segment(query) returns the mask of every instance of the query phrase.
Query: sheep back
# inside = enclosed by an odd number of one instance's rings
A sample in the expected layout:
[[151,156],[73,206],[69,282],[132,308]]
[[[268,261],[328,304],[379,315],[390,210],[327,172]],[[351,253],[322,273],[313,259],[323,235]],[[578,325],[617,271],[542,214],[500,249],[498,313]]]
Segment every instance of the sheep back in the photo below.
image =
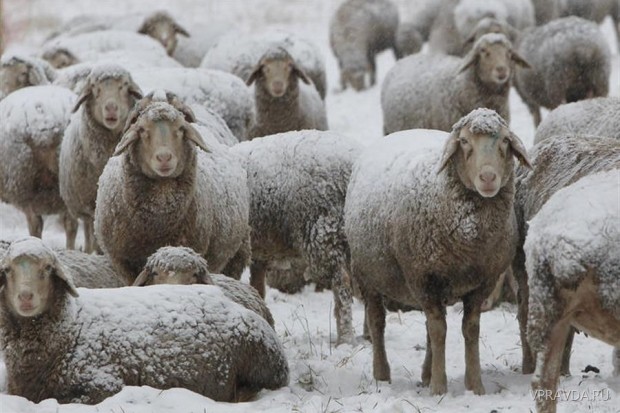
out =
[[56,252],[59,261],[71,275],[76,287],[91,288],[115,288],[127,286],[124,282],[120,279],[114,269],[108,256],[96,254],[89,254],[75,250],[58,250]]

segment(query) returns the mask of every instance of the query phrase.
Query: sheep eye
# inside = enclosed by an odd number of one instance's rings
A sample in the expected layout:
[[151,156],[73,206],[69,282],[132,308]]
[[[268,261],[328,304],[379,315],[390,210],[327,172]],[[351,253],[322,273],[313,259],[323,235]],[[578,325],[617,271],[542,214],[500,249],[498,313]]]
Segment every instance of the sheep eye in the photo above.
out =
[[462,145],[466,145],[470,143],[468,141],[465,137],[461,137],[460,136],[459,141]]

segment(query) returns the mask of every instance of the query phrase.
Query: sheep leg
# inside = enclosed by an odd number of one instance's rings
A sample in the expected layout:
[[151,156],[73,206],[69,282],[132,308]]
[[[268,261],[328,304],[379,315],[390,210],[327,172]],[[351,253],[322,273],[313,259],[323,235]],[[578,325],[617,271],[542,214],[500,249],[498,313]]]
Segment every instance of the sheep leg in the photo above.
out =
[[263,261],[253,260],[250,266],[250,285],[254,287],[258,291],[259,295],[263,298],[265,297],[265,278],[267,270],[267,263]]
[[428,326],[428,321],[425,323],[426,327],[426,351],[424,360],[423,364],[422,373],[421,380],[422,378],[422,385],[425,387],[429,387],[431,379],[432,355],[432,348]]
[[555,397],[560,374],[561,364],[563,352],[570,329],[570,325],[565,319],[552,327],[546,344],[543,351],[537,354],[537,360],[536,373],[532,381],[532,388],[536,401],[537,411],[547,413],[556,413],[556,402]]
[[228,262],[222,271],[223,274],[228,276],[234,279],[239,280],[245,268],[251,260],[251,250],[249,237],[242,242],[240,247],[236,253]]
[[74,218],[67,212],[64,212],[61,216],[66,235],[66,249],[71,249],[71,250],[75,249],[75,243],[77,235],[78,227],[78,221]]
[[571,326],[567,335],[565,346],[563,352],[561,365],[560,374],[564,376],[570,376],[570,360],[572,348],[573,341],[576,330]]
[[373,376],[378,381],[391,381],[390,374],[390,367],[387,358],[385,347],[384,335],[385,329],[385,320],[386,312],[381,295],[373,291],[369,292],[367,291],[365,295],[365,306],[366,318],[371,338],[373,349]]
[[445,370],[445,343],[447,327],[445,309],[441,304],[427,306],[424,310],[427,321],[427,332],[430,338],[431,349],[432,353],[431,368],[430,389],[432,395],[439,395],[447,393],[447,378]]
[[369,66],[370,70],[370,86],[374,86],[376,83],[376,65],[374,52],[371,52],[369,56],[368,57]]
[[481,372],[479,354],[479,341],[480,323],[481,303],[484,299],[479,290],[471,293],[463,298],[464,309],[464,313],[462,321],[462,332],[465,343],[465,360],[466,364],[465,373],[465,388],[474,392],[474,394],[481,395],[485,394],[485,390],[481,380]]
[[352,324],[352,295],[350,278],[344,269],[339,269],[336,274],[332,277],[332,289],[334,297],[334,315],[336,319],[337,329],[337,339],[336,346],[345,343],[354,343],[354,330]]
[[[612,354],[612,364],[614,368],[613,375],[616,377],[620,376],[620,347],[615,347]],[[620,40],[620,35],[619,38]]]
[[533,118],[535,127],[537,127],[541,122],[541,115],[540,108],[537,104],[531,103],[527,103],[528,108]]
[[43,223],[43,218],[39,215],[35,214],[32,210],[25,211],[29,233],[32,236],[40,238],[42,237]]
[[513,274],[518,286],[517,297],[518,311],[517,316],[519,325],[522,353],[522,374],[533,374],[535,365],[534,357],[527,338],[527,332],[529,289],[527,282],[527,274],[525,270],[525,256],[522,248],[517,248],[516,254],[514,259],[512,268]]
[[94,253],[97,248],[94,235],[94,220],[91,218],[86,218],[82,221],[84,221],[84,236],[85,240],[84,247],[84,252],[89,253]]

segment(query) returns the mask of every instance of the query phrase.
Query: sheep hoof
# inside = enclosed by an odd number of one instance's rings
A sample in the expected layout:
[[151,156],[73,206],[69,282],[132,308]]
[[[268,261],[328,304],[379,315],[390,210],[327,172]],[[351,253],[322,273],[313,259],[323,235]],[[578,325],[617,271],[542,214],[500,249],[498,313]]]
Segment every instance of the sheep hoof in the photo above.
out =
[[445,381],[441,383],[432,383],[431,381],[431,395],[443,395],[447,393],[447,384]]

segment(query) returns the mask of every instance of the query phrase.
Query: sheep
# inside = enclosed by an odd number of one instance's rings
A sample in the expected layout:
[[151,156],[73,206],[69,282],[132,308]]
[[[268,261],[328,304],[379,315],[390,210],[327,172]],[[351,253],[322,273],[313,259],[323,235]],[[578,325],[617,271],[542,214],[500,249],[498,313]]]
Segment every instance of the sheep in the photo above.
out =
[[582,101],[561,105],[549,113],[539,125],[536,131],[534,143],[536,144],[555,135],[575,135],[588,134],[592,135],[612,137],[620,140],[620,98],[616,97],[604,97],[602,98],[587,99]]
[[[534,359],[527,338],[528,302],[529,293],[528,278],[525,267],[525,257],[523,247],[528,230],[527,222],[531,220],[552,195],[560,189],[587,175],[620,167],[620,141],[616,139],[579,135],[557,135],[536,144],[530,151],[532,169],[518,168],[516,175],[515,211],[519,232],[517,247],[512,266],[514,277],[518,285],[518,316],[522,348],[522,374],[531,374],[534,370]],[[565,354],[562,369],[563,374],[569,374],[570,347]]]
[[15,206],[25,214],[30,235],[41,237],[43,230],[43,215],[60,214],[66,231],[66,248],[74,249],[77,231],[77,221],[69,215],[60,194],[58,178],[59,172],[58,155],[64,131],[70,120],[71,112],[76,100],[76,95],[69,90],[56,86],[47,85],[25,87],[14,92],[0,102],[0,200]]
[[24,397],[35,403],[53,397],[60,403],[96,404],[118,392],[125,386],[149,386],[162,389],[182,387],[218,401],[235,401],[246,392],[255,392],[262,388],[275,389],[288,384],[289,371],[284,352],[275,332],[264,319],[230,300],[215,286],[159,286],[106,289],[76,289],[71,276],[50,249],[43,248],[33,252],[25,242],[11,245],[0,265],[0,346],[4,354],[9,394]]
[[422,49],[424,41],[419,31],[413,22],[400,22],[396,32],[396,48],[398,51],[399,58],[405,57],[417,53]]
[[620,178],[620,169],[616,168],[584,177],[552,195],[530,222],[524,246],[529,289],[528,341],[536,355],[536,370],[532,379],[532,389],[536,399],[537,413],[556,413],[556,397],[546,397],[545,394],[556,394],[560,373],[563,350],[572,326],[613,346],[620,346],[620,240],[618,182]]
[[399,22],[398,8],[389,0],[346,0],[338,8],[330,21],[329,30],[329,38],[331,48],[338,61],[340,72],[340,81],[342,90],[349,86],[358,91],[366,88],[366,74],[369,74],[370,86],[376,85],[376,55],[386,49],[392,49],[396,58],[401,57],[396,45],[396,34]]
[[246,81],[248,86],[256,82],[255,91],[255,102],[257,114],[256,123],[250,133],[251,138],[259,137],[283,132],[306,129],[326,130],[328,126],[325,105],[315,88],[311,84],[312,82],[304,72],[284,49],[268,50],[260,59]]
[[139,113],[137,117],[130,115],[131,120],[99,180],[95,216],[95,234],[104,252],[109,255],[117,272],[128,284],[132,284],[144,266],[148,257],[159,248],[166,245],[191,247],[206,258],[211,272],[225,274],[238,280],[250,257],[249,197],[246,174],[236,157],[228,152],[228,148],[219,146],[207,148],[201,136],[188,121],[187,115],[166,102],[153,102]]
[[531,68],[518,68],[515,74],[514,83],[517,91],[532,114],[535,126],[539,125],[541,120],[540,107],[553,109],[563,103],[568,103],[589,98],[608,95],[611,69],[610,49],[603,35],[595,23],[576,17],[567,17],[554,20],[545,25],[523,32],[519,40],[518,51],[530,64]]
[[[422,42],[429,41],[430,33],[435,22],[437,20],[442,7],[442,1],[433,0],[417,1],[412,14],[400,20],[399,25],[399,30],[408,31],[418,33],[414,37],[419,37]],[[402,54],[402,49],[399,49]]]
[[529,164],[525,148],[519,138],[509,130],[507,122],[491,109],[479,108],[466,115],[455,124],[451,133],[425,130],[406,131],[388,137],[378,144],[368,147],[355,163],[346,196],[345,209],[345,232],[350,247],[353,279],[359,284],[365,303],[367,322],[373,347],[373,375],[376,380],[391,380],[384,342],[385,314],[382,295],[398,303],[422,307],[427,319],[427,350],[422,372],[422,383],[430,386],[431,394],[444,394],[447,390],[445,367],[445,307],[461,299],[464,307],[463,326],[466,359],[465,388],[477,394],[483,394],[478,349],[480,312],[481,304],[493,289],[500,274],[510,265],[516,241],[516,225],[513,208],[514,182],[514,156],[525,165]]
[[168,247],[160,248],[148,258],[145,266],[134,282],[133,286],[138,286],[162,284],[199,284],[214,285],[220,288],[226,297],[261,316],[273,327],[274,321],[270,311],[256,289],[239,281],[223,275],[209,273],[207,261],[193,250],[186,247]]
[[163,69],[159,68],[147,70],[136,71],[132,73],[136,81],[145,92],[161,88],[164,84],[166,89],[174,93],[181,99],[187,103],[193,103],[204,106],[215,112],[222,117],[236,138],[240,141],[247,140],[255,121],[256,113],[251,92],[244,82],[234,75],[217,70],[182,68],[175,69],[171,68]]
[[436,54],[420,54],[401,59],[387,74],[382,87],[381,96],[385,135],[400,130],[415,128],[428,128],[449,131],[452,125],[475,108],[484,107],[496,110],[503,118],[509,121],[508,97],[514,64],[527,67],[528,63],[514,50],[509,40],[503,34],[489,33],[480,38],[466,57],[462,59]]
[[250,192],[250,219],[252,248],[251,283],[258,291],[261,296],[265,297],[265,274],[270,267],[289,261],[303,260],[309,278],[331,286],[334,294],[338,344],[353,341],[352,315],[351,310],[352,298],[348,272],[348,248],[343,229],[343,210],[346,189],[354,160],[360,152],[360,146],[338,134],[313,130],[305,130],[278,134],[239,144],[230,150],[240,156],[247,173]]
[[215,45],[209,50],[200,63],[200,67],[225,71],[240,77],[243,81],[247,80],[254,69],[257,61],[269,50],[276,49],[282,47],[291,55],[297,64],[307,75],[312,81],[322,99],[324,99],[327,91],[325,66],[322,55],[316,45],[305,39],[288,32],[279,30],[267,30],[262,32],[247,34],[233,32],[221,37]]
[[492,17],[485,17],[477,23],[470,33],[463,46],[464,49],[467,53],[479,38],[488,33],[502,33],[510,40],[512,44],[516,44],[520,33],[513,27],[509,24]]
[[128,72],[120,66],[103,64],[94,67],[91,71],[73,109],[74,113],[65,131],[60,149],[59,162],[59,184],[60,194],[71,215],[84,221],[85,244],[83,249],[87,252],[92,252],[98,249],[94,236],[93,223],[97,189],[97,181],[120,138],[127,117],[136,100],[142,97],[142,93]]
[[554,19],[559,17],[561,0],[531,0],[534,7],[536,25],[539,26],[543,25]]
[[5,54],[0,59],[0,101],[12,92],[23,87],[49,84],[55,80],[56,74],[54,70],[48,63],[43,60],[23,55]]
[[613,22],[613,26],[620,48],[620,2],[617,0],[559,0],[558,9],[558,13],[559,17],[564,17],[573,15],[599,23],[601,23],[609,15]]

